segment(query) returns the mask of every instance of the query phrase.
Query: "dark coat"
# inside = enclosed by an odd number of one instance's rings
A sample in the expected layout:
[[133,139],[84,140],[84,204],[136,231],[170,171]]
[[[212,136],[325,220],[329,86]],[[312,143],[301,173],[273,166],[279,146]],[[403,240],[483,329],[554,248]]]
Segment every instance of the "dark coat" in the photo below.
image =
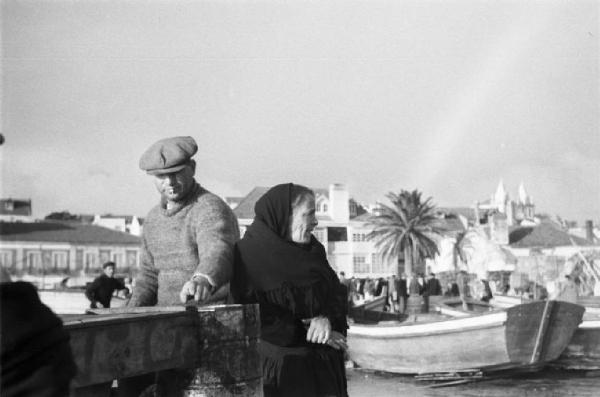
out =
[[441,285],[438,279],[434,278],[432,278],[426,282],[426,294],[430,296],[435,296],[442,295],[442,290]]
[[32,284],[24,282],[0,283],[0,301],[2,305],[0,312],[0,332],[2,339],[0,357],[0,387],[3,397],[33,396],[40,397],[56,397],[69,395],[69,383],[76,373],[76,367],[69,342],[70,338],[69,333],[64,329],[61,319],[40,301],[36,290]]
[[397,286],[396,284],[396,289],[399,297],[403,297],[405,298],[409,296],[408,291],[407,284],[407,280],[405,279],[398,279],[397,281],[396,279]]
[[108,277],[106,274],[102,274],[93,281],[86,289],[85,295],[91,302],[90,308],[97,308],[97,302],[102,304],[104,308],[109,308],[112,296],[115,290],[120,290],[126,288],[123,281],[112,277]]

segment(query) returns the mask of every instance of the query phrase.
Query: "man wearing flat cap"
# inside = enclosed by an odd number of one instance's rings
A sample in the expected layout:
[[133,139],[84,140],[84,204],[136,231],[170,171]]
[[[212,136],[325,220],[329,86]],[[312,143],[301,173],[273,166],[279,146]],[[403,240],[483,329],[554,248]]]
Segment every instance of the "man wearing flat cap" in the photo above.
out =
[[230,207],[221,199],[200,186],[194,179],[196,164],[191,158],[197,151],[197,145],[193,137],[173,137],[157,141],[142,154],[139,164],[140,168],[153,177],[155,185],[161,196],[160,203],[150,211],[144,221],[140,270],[129,306],[168,306],[186,302],[193,297],[196,301],[206,303],[223,303],[226,297],[228,284],[232,273],[234,243],[240,238],[237,221]]

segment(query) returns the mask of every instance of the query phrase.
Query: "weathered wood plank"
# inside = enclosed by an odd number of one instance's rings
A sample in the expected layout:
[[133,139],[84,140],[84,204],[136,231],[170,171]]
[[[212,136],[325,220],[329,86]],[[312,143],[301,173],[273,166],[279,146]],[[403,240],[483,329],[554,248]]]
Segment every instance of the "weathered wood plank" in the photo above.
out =
[[258,396],[262,395],[262,377],[258,349],[260,333],[260,321],[258,305],[224,305],[204,307],[161,307],[102,309],[92,310],[97,315],[63,316],[65,327],[70,333],[72,350],[79,370],[73,383],[76,395],[103,395],[112,380],[160,371],[189,369],[189,381],[183,390],[185,396]]
[[110,316],[76,320],[64,323],[71,336],[71,347],[79,371],[73,382],[75,387],[91,385],[150,372],[172,368],[194,368],[198,350],[198,342],[195,335],[198,324],[197,316],[193,313],[182,311],[173,313],[158,313],[154,315],[145,315],[141,314]]

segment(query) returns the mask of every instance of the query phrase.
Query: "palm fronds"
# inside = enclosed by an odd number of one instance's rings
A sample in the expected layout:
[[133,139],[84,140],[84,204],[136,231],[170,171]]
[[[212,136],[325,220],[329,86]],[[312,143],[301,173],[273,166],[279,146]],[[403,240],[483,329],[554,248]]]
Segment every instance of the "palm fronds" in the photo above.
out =
[[392,205],[381,204],[376,214],[371,216],[367,224],[373,230],[366,236],[370,240],[375,241],[375,246],[384,259],[398,258],[403,252],[407,266],[407,272],[411,272],[410,264],[414,261],[420,261],[426,258],[432,257],[439,251],[433,237],[441,232],[434,214],[435,207],[430,197],[421,202],[422,193],[416,190],[410,191],[403,190],[399,193],[390,192],[386,196]]

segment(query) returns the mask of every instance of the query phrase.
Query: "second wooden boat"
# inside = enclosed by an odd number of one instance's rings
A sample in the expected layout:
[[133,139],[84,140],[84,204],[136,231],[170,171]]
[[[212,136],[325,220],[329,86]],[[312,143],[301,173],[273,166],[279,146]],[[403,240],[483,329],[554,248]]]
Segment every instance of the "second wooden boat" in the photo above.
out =
[[[583,320],[574,333],[572,338],[565,349],[557,359],[551,363],[552,366],[564,369],[581,370],[600,370],[600,297],[587,297],[578,299],[578,304],[586,306]],[[524,300],[520,297],[508,296],[495,296],[492,301],[492,305],[504,308],[520,304]]]
[[369,369],[398,373],[413,374],[433,372],[446,372],[470,369],[483,369],[496,366],[506,368],[543,363],[556,359],[563,352],[581,321],[584,308],[571,303],[552,301],[538,301],[515,306],[503,311],[492,311],[461,318],[445,318],[437,321],[433,315],[424,316],[425,321],[381,324],[352,324],[348,332],[349,356],[358,366]]

